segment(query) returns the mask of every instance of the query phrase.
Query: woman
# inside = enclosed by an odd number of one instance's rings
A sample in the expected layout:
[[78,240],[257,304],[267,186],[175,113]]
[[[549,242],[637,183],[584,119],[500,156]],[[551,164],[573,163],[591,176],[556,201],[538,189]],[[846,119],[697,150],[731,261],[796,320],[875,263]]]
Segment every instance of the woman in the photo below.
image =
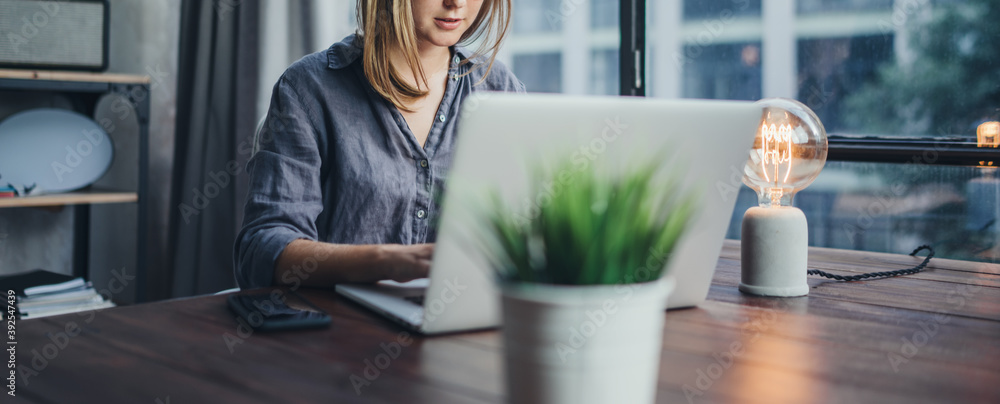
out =
[[[242,289],[278,284],[323,287],[343,282],[406,281],[427,276],[436,233],[432,225],[440,211],[432,196],[439,192],[452,157],[460,103],[474,91],[524,91],[522,85],[504,65],[493,60],[509,26],[511,0],[358,0],[358,31],[325,51],[308,56],[290,66],[275,86],[267,118],[259,137],[259,150],[249,162],[250,184],[243,226],[235,245],[236,276]],[[455,45],[482,37],[484,45],[475,55]]]

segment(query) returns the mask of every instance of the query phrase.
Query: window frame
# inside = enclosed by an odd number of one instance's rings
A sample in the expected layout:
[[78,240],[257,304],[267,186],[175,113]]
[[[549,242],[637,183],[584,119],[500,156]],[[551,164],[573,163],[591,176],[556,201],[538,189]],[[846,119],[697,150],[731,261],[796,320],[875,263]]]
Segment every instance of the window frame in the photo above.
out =
[[646,54],[646,0],[620,0],[620,43],[619,52],[620,94],[624,96],[637,96],[644,97],[646,83],[644,70]]
[[[877,136],[861,137],[833,133],[828,135],[829,143],[828,161],[839,161],[891,163],[914,163],[934,165],[978,166],[984,161],[995,161],[994,165],[1000,163],[997,158],[998,149],[977,147],[975,139],[956,137],[881,137]],[[646,93],[646,72],[644,68],[647,51],[646,46],[646,0],[620,0],[620,44],[619,51],[620,95],[645,97]]]

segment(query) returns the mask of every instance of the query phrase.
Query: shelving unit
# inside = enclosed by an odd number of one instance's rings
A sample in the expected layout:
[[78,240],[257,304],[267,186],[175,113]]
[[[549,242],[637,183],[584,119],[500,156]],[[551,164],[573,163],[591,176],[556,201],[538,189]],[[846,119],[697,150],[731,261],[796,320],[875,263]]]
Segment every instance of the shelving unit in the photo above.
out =
[[120,203],[131,203],[138,202],[138,194],[133,192],[109,192],[86,191],[80,192],[12,198],[0,198],[0,208],[31,207],[49,207],[73,205],[86,205]]
[[[110,270],[118,268],[124,256],[126,269],[134,269],[136,302],[145,301],[146,262],[148,223],[148,147],[151,81],[147,76],[101,73],[0,69],[0,91],[9,93],[26,92],[38,92],[67,97],[73,101],[75,111],[93,118],[100,98],[108,94],[116,94],[129,103],[138,124],[138,133],[132,134],[139,139],[125,139],[121,133],[111,137],[116,142],[115,159],[107,173],[92,186],[76,192],[15,198],[0,198],[0,208],[70,207],[73,211],[73,275],[90,279],[92,269]],[[134,243],[134,249],[122,248],[124,243]],[[17,100],[0,99],[0,104]],[[121,228],[127,228],[129,234],[122,234]],[[130,258],[133,250],[135,255],[134,261]]]

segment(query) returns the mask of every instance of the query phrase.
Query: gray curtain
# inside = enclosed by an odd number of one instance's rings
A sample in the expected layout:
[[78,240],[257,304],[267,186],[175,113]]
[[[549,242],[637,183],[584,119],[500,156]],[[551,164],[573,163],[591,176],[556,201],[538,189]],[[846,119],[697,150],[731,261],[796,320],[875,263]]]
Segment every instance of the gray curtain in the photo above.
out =
[[257,0],[183,0],[181,8],[181,29],[178,84],[176,144],[170,222],[170,250],[172,254],[170,284],[153,285],[154,297],[177,297],[211,293],[235,286],[232,263],[232,247],[241,222],[247,180],[244,168],[249,158],[257,116],[255,99],[258,86],[258,27],[260,20],[259,5]]

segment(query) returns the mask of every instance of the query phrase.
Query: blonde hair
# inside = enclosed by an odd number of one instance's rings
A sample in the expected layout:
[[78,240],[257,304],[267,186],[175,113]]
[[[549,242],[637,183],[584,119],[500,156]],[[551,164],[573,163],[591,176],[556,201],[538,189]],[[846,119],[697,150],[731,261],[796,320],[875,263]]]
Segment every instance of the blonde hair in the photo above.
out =
[[[428,93],[426,75],[418,57],[416,33],[410,0],[358,0],[356,15],[358,26],[358,34],[363,40],[363,65],[366,78],[377,92],[396,106],[399,110],[410,112],[405,106],[404,101],[420,98]],[[480,84],[490,72],[500,46],[508,31],[511,15],[511,0],[485,0],[476,18],[459,40],[459,44],[470,43],[484,37],[480,46],[473,55],[460,63],[465,65],[471,59],[489,54],[489,62]],[[392,46],[398,46],[417,81],[417,86],[410,85],[391,64],[389,56]]]

